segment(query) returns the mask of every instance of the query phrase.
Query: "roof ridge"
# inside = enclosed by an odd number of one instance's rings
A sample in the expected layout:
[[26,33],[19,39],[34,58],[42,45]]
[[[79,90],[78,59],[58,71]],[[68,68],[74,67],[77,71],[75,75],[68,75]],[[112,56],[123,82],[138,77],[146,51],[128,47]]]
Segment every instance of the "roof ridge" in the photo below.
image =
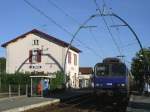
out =
[[[25,33],[9,41],[4,43],[5,44],[0,45],[3,47],[5,47],[12,42],[14,42],[19,39],[22,38],[23,38],[27,35],[31,33],[37,33],[44,36],[43,37],[43,38],[53,42],[60,45],[64,47],[68,47],[69,45],[70,44],[66,42],[57,38],[50,35],[41,31],[36,29],[32,29],[32,30]],[[72,48],[69,48],[77,52],[81,52],[79,49],[73,46],[70,47]]]

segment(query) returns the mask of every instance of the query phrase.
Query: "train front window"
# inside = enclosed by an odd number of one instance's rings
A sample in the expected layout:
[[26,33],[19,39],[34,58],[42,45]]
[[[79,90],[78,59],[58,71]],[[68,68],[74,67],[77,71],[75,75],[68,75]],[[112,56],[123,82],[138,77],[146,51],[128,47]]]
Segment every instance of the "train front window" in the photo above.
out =
[[114,76],[121,76],[126,74],[126,68],[124,64],[112,64],[111,67],[111,75]]
[[96,66],[95,71],[97,76],[105,76],[109,75],[109,66],[108,65],[100,64]]

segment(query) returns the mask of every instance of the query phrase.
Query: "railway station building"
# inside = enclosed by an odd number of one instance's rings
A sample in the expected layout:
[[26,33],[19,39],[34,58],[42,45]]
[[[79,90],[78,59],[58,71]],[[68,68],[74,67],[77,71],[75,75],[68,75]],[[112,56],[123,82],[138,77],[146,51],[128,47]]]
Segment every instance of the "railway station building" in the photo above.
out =
[[92,76],[93,72],[93,68],[91,67],[80,67],[79,70],[79,87],[82,88],[88,88],[92,86],[92,78],[93,74]]
[[[59,39],[49,35],[36,29],[34,29],[17,37],[3,44],[2,43],[2,47],[6,48],[6,73],[13,73],[17,72],[26,73],[26,72],[31,73],[40,73],[41,75],[46,74],[51,74],[58,71],[62,71],[63,73],[64,68],[65,58],[67,50],[69,43],[63,41]],[[81,51],[77,48],[73,46],[72,45],[67,55],[67,59],[65,68],[66,68],[65,72],[69,77],[69,83],[72,88],[78,88],[79,86],[78,74],[79,72],[79,54]]]

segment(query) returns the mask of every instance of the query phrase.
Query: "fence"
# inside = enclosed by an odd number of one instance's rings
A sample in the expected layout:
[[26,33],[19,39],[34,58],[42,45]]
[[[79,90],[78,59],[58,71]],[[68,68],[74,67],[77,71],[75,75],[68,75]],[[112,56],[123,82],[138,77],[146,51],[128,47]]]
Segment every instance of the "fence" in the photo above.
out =
[[11,97],[24,95],[28,95],[28,91],[29,89],[28,85],[1,85],[0,90],[0,98]]
[[4,74],[0,74],[0,98],[9,97],[16,96],[27,95],[29,89],[28,84],[29,86],[30,82],[29,74],[24,74],[20,73],[14,74],[10,74],[2,73]]
[[[28,73],[24,74],[22,73],[10,74],[2,73],[4,74],[0,74],[0,98],[5,97],[10,97],[15,96],[26,95],[30,96],[39,95],[38,91],[37,90],[38,83],[40,82],[41,78],[34,78],[32,84],[32,89],[31,86],[31,78],[29,77],[33,74]],[[65,88],[64,83],[64,75],[63,73],[58,71],[59,72],[53,73],[56,74],[56,78],[52,79],[50,79],[49,89],[50,91],[54,91],[58,89]],[[33,75],[37,76],[40,74],[34,74]],[[42,74],[43,76],[46,74]]]

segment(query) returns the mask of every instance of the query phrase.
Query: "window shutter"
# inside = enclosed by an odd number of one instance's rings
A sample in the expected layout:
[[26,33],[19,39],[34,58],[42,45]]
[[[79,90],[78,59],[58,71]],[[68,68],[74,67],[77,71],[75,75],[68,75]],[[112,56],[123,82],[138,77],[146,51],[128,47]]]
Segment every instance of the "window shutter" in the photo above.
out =
[[71,64],[71,52],[68,52],[68,63]]
[[37,62],[41,62],[41,52],[43,51],[39,50],[37,52]]
[[32,50],[30,50],[29,53],[29,62],[32,63]]
[[77,56],[78,55],[74,54],[74,65],[77,65]]

